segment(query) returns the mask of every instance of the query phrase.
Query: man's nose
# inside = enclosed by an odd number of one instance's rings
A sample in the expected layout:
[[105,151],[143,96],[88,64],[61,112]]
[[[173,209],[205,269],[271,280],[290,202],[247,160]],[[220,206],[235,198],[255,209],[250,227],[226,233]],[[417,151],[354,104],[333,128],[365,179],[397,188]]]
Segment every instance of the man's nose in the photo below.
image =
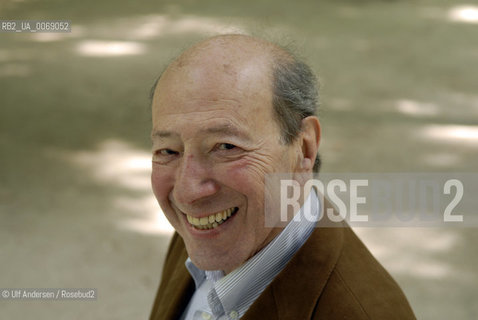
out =
[[179,167],[177,172],[176,181],[173,194],[174,198],[179,202],[186,205],[190,205],[199,200],[201,200],[213,195],[217,192],[219,188],[212,176],[212,168],[205,159],[201,159],[192,155],[183,156],[182,162]]

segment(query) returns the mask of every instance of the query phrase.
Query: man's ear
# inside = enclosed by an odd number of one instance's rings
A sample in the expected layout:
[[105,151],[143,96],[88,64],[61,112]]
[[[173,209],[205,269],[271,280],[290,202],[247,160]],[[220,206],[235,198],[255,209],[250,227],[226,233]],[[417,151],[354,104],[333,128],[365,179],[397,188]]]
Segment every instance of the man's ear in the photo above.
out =
[[317,154],[320,141],[321,133],[321,129],[319,121],[316,116],[310,116],[302,119],[302,130],[300,136],[301,149],[302,155],[301,153],[302,158],[300,161],[300,171],[305,172],[312,172],[315,161]]

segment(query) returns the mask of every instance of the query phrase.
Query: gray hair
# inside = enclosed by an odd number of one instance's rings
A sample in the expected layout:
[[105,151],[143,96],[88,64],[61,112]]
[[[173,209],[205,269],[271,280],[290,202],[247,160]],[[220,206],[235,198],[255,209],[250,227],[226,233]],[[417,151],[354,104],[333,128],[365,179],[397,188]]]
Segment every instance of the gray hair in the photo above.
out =
[[[287,59],[277,58],[272,67],[273,85],[273,106],[275,113],[276,119],[281,129],[283,143],[288,144],[292,143],[298,136],[302,129],[302,120],[307,117],[316,115],[319,103],[318,82],[310,67],[305,63],[294,57]],[[314,172],[318,172],[322,163],[318,153],[313,168]]]

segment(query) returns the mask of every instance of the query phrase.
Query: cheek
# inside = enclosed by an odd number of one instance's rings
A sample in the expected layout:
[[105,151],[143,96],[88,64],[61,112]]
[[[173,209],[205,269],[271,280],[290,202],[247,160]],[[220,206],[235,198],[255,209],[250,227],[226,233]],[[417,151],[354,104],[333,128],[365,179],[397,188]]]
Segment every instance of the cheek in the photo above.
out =
[[257,201],[262,202],[262,197],[264,190],[264,171],[255,161],[251,161],[251,159],[241,159],[241,160],[222,168],[216,171],[217,176],[224,185],[246,196],[250,206],[253,201],[255,206]]
[[266,174],[271,173],[275,171],[274,165],[277,162],[272,156],[264,154],[254,154],[245,157],[239,161],[234,164],[230,169],[230,175],[234,177],[237,182],[247,184],[243,187],[256,187],[263,184]]
[[168,195],[173,186],[173,174],[170,170],[166,170],[162,168],[159,168],[159,165],[153,163],[151,178],[152,189],[155,196],[160,203],[167,200]]

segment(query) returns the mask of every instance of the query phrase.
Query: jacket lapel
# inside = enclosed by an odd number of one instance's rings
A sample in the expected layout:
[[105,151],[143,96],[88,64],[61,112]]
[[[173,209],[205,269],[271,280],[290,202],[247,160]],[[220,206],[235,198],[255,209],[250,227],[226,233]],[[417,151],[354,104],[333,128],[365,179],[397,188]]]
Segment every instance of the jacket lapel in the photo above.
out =
[[[331,228],[331,221],[324,221],[327,228],[319,227],[315,228],[310,237],[293,257],[282,271],[264,291],[248,310],[242,319],[247,320],[264,319],[264,317],[271,319],[293,320],[300,319],[311,319],[318,300],[340,255],[343,243],[343,229],[346,225],[338,224]],[[330,203],[325,203],[325,208],[330,207]],[[323,217],[321,221],[327,218]]]

